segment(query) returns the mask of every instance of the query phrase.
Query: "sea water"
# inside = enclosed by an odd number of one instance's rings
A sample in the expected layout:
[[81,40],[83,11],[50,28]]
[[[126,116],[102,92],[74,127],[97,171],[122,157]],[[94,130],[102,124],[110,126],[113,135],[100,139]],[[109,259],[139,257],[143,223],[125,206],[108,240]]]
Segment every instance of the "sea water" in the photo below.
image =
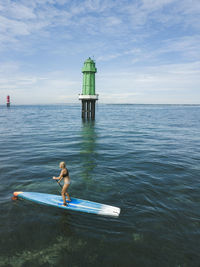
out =
[[[80,105],[22,106],[0,107],[0,266],[146,266],[166,266],[183,267],[200,266],[200,105],[108,105],[98,104],[95,121],[82,121]],[[23,200],[11,201],[13,191],[27,191],[60,194],[60,188],[51,177],[59,175],[59,161],[65,161],[69,170],[72,183],[69,190],[71,196],[120,207],[121,211],[119,218],[113,218],[67,211],[40,205]]]

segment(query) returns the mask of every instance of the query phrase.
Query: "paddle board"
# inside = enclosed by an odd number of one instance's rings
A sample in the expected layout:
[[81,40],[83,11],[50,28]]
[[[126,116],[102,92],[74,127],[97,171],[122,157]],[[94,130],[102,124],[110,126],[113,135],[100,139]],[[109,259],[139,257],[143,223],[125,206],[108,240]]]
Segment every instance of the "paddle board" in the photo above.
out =
[[71,198],[71,202],[67,202],[68,206],[63,206],[63,201],[61,196],[57,195],[43,193],[31,192],[14,192],[13,195],[18,198],[29,200],[37,203],[56,207],[61,208],[66,210],[70,210],[82,212],[91,213],[99,215],[111,216],[118,217],[120,213],[120,208],[103,204],[85,200],[80,199],[76,198]]

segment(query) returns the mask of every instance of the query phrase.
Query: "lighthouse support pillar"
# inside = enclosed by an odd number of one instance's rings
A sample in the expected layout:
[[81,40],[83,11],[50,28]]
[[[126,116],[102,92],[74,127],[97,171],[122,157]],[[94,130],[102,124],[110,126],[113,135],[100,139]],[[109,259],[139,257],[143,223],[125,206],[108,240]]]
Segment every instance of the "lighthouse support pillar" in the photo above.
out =
[[82,119],[85,119],[86,107],[86,100],[82,100]]
[[95,118],[95,101],[97,100],[82,100],[82,117],[84,120],[87,116],[87,119],[91,119],[94,120]]
[[94,100],[92,101],[91,102],[91,119],[95,119],[95,100]]

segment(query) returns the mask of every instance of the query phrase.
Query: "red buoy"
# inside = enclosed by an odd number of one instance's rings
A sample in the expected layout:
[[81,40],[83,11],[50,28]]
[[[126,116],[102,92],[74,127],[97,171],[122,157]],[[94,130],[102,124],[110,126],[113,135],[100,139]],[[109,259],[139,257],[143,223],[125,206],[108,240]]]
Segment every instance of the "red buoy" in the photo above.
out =
[[7,99],[7,107],[10,107],[10,96],[8,94]]

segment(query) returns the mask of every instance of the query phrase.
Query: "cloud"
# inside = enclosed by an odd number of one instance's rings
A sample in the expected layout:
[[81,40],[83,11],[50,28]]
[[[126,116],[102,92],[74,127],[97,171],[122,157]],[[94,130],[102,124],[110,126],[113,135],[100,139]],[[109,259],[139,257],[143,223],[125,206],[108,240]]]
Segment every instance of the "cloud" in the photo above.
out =
[[[96,77],[96,92],[100,95],[99,99],[100,103],[189,103],[198,103],[200,95],[199,89],[200,79],[200,61],[182,64],[169,64],[157,66],[148,66],[127,71],[103,72],[103,69]],[[0,68],[0,89],[1,95],[0,104],[3,104],[7,94],[11,95],[12,100],[15,104],[60,103],[78,103],[78,95],[81,91],[82,78],[79,74],[79,77],[70,75],[66,76],[65,71],[47,72],[42,75],[24,74],[21,70],[20,64],[9,62]]]
[[193,57],[196,59],[200,57],[200,36],[198,35],[194,35],[190,36],[185,36],[178,38],[170,39],[163,41],[164,47],[164,48],[160,50],[163,52],[175,52],[182,53],[189,56],[190,58]]
[[127,19],[131,25],[132,29],[137,29],[139,30],[144,29],[153,30],[156,23],[161,27],[168,28],[178,25],[179,27],[179,31],[185,29],[183,28],[189,27],[193,29],[199,28],[200,23],[196,23],[199,19],[200,4],[198,0],[182,0],[181,2],[176,0],[145,0],[139,1],[127,2],[127,5],[123,5],[122,8],[124,15],[126,14]]
[[14,20],[5,18],[5,17],[0,16],[1,33],[7,33],[11,35],[12,36],[22,35],[26,35],[30,34],[29,28],[27,24],[26,23]]
[[[135,34],[139,34],[143,35],[150,30],[155,33],[155,23],[160,23],[163,27],[167,27],[178,24],[182,27],[189,25],[191,28],[194,18],[193,14],[196,12],[195,6],[199,7],[198,1],[193,0],[193,8],[189,7],[186,0],[181,2],[173,0],[159,0],[154,1],[150,0],[138,1],[98,1],[100,0],[70,1],[61,0],[43,1],[36,0],[28,1],[20,0],[16,2],[7,1],[1,2],[0,15],[0,33],[7,36],[3,38],[1,37],[2,42],[14,41],[19,43],[21,37],[27,36],[26,40],[34,37],[40,38],[48,34],[51,35],[56,33],[60,38],[64,31],[67,35],[71,34],[71,38],[76,38],[79,33],[80,38],[84,38],[88,35],[98,36],[102,38],[108,37],[128,38],[132,38]],[[196,27],[196,23],[192,26]],[[104,39],[106,43],[108,41]]]
[[142,4],[141,8],[144,9],[148,10],[148,11],[150,10],[151,12],[165,7],[165,6],[170,4],[178,2],[175,0],[142,0]]
[[154,44],[154,46],[148,46],[148,43],[140,46],[136,43],[132,43],[132,48],[128,48],[125,46],[127,50],[121,51],[117,53],[112,53],[106,54],[97,58],[97,61],[109,61],[115,59],[120,59],[125,56],[129,57],[129,61],[131,61],[133,65],[137,65],[138,63],[147,65],[158,64],[162,63],[162,64],[174,62],[181,63],[186,61],[189,62],[200,60],[200,39],[199,35],[193,35],[187,36],[179,37],[163,40],[157,44]]
[[36,19],[36,15],[34,13],[34,9],[26,6],[19,3],[10,3],[7,7],[7,15],[8,13],[10,17],[22,20],[23,19]]
[[[14,104],[25,104],[62,103],[64,102],[69,103],[74,102],[78,102],[78,93],[80,93],[81,87],[81,80],[77,78],[72,78],[72,75],[65,76],[67,74],[63,71],[47,72],[42,75],[41,74],[25,73],[22,65],[16,62],[4,62],[0,67],[0,92],[1,96],[0,100],[0,104],[4,104],[5,99],[8,94],[10,95]],[[66,98],[63,97],[65,94]]]
[[150,100],[149,92],[159,91],[159,99],[162,100],[162,92],[182,91],[188,92],[189,88],[198,88],[199,81],[198,72],[200,57],[199,18],[200,4],[199,0],[136,0],[132,1],[124,0],[120,1],[108,0],[34,0],[30,1],[22,0],[14,1],[6,0],[0,2],[0,52],[1,56],[0,73],[0,90],[12,90],[20,103],[20,96],[29,99],[38,99],[40,94],[49,103],[54,100],[59,102],[68,94],[68,100],[76,101],[76,94],[80,92],[81,83],[80,74],[83,60],[88,56],[94,55],[100,67],[97,80],[102,91],[108,101],[110,93],[115,99],[127,99],[134,102],[145,98]]
[[[101,74],[101,78],[97,78],[97,91],[100,95],[99,99],[104,103],[108,103],[112,102],[119,103],[187,103],[199,103],[200,95],[199,85],[200,83],[200,61],[182,64],[173,64],[161,65],[152,67],[148,66],[136,70],[123,72],[123,71],[104,73]],[[102,95],[98,88],[104,91]]]

